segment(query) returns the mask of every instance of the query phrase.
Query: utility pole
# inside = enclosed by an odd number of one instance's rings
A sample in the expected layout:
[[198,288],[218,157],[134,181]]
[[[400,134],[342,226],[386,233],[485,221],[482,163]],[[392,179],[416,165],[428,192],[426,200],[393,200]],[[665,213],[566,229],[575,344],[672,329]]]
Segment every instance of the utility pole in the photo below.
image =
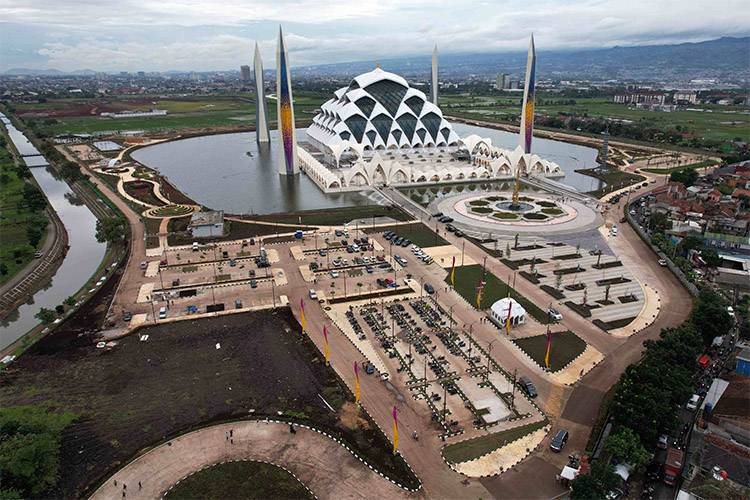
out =
[[446,427],[446,431],[447,429],[447,385],[444,380],[443,384],[444,390],[444,395],[443,399],[444,401],[443,416],[444,420],[444,424]]
[[464,265],[464,255],[465,245],[465,241],[463,241],[462,244],[462,248],[461,263],[462,268]]
[[514,368],[513,377],[513,381],[511,395],[511,404],[510,409],[512,410],[516,407],[514,402],[516,385],[517,375],[517,368]]
[[488,353],[487,355],[488,367],[487,374],[491,373],[491,356],[492,344],[498,340],[499,339],[496,339],[488,343]]

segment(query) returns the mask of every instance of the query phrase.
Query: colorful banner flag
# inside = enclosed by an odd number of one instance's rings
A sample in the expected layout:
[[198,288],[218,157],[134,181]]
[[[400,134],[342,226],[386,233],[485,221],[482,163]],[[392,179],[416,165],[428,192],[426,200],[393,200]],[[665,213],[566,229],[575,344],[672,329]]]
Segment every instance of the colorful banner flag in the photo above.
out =
[[455,286],[454,282],[455,270],[455,266],[456,258],[457,257],[453,256],[452,266],[451,277],[451,285],[454,286]]
[[327,338],[327,333],[326,328],[324,325],[323,332],[324,336],[325,354],[325,360],[326,364],[328,364],[329,358],[329,350]]
[[551,341],[551,331],[548,323],[547,334],[548,332],[548,339],[546,353],[545,360],[545,364],[546,368],[549,368],[549,357]]
[[398,445],[399,440],[398,440],[397,419],[397,411],[395,405],[393,409],[394,425],[394,446],[393,450],[394,454],[396,453]]
[[511,317],[512,307],[512,300],[509,294],[508,299],[508,316],[506,322],[506,327],[507,333],[509,336],[510,332]]
[[355,383],[355,403],[357,403],[358,405],[360,395],[360,391],[358,379],[358,375],[357,362],[354,363]]
[[304,306],[303,299],[300,299],[301,312],[302,326],[303,332],[307,331],[306,330],[306,324],[304,312]]
[[481,294],[483,282],[481,278],[480,280],[477,297],[477,306],[480,310],[481,308]]

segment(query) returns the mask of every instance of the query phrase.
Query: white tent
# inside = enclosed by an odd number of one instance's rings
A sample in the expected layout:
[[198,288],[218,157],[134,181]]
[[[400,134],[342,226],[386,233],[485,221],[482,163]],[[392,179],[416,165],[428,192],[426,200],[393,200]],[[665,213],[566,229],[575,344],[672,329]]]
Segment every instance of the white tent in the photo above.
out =
[[491,307],[491,315],[500,325],[505,325],[508,319],[509,308],[510,310],[510,321],[512,326],[523,324],[525,321],[525,317],[526,311],[518,302],[511,298],[504,298],[495,302]]

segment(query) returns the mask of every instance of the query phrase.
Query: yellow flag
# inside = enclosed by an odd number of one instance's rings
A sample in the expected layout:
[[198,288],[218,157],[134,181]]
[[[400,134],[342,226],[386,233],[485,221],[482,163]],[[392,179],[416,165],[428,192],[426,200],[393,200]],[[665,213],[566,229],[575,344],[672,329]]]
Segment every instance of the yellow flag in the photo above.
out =
[[451,279],[451,285],[454,286],[455,286],[454,282],[455,270],[455,263],[456,259],[454,255],[453,258],[452,264]]
[[302,328],[304,333],[306,330],[306,324],[304,312],[304,306],[303,299],[300,299],[301,310]]
[[325,326],[324,325],[323,331],[324,335],[325,355],[325,360],[326,364],[328,363],[329,359],[329,350],[327,338],[327,334]]
[[357,362],[354,363],[355,381],[355,403],[358,403],[360,395],[360,391],[358,379]]
[[394,446],[393,450],[394,454],[396,453],[398,445],[399,439],[398,440],[397,419],[397,415],[396,408],[395,405],[393,409],[394,425]]

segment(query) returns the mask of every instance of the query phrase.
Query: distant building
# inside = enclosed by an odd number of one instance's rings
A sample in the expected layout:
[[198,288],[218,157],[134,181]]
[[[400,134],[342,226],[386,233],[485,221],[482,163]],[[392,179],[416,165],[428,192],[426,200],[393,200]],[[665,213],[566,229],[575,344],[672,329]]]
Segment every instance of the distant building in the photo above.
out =
[[697,94],[696,92],[678,91],[674,93],[673,99],[676,104],[698,104]]
[[636,104],[643,103],[651,105],[655,104],[664,105],[666,100],[666,94],[661,92],[647,91],[636,91],[634,92],[628,92],[616,94],[613,100],[615,103],[628,104]]
[[250,66],[248,65],[242,65],[240,69],[241,73],[241,79],[243,82],[247,82],[251,80],[251,75]]
[[192,214],[191,220],[188,226],[188,229],[194,237],[200,238],[216,236],[220,236],[223,234],[224,216],[224,211],[199,211]]
[[137,77],[145,77],[145,72],[143,71],[138,71],[137,75],[139,76]]
[[498,89],[502,90],[506,90],[511,89],[511,75],[509,74],[503,73],[499,73],[498,76]]
[[161,110],[154,108],[152,108],[147,112],[136,111],[134,112],[115,113],[107,112],[102,113],[99,115],[103,117],[118,118],[129,118],[144,117],[159,116],[163,116],[167,114],[167,110]]

